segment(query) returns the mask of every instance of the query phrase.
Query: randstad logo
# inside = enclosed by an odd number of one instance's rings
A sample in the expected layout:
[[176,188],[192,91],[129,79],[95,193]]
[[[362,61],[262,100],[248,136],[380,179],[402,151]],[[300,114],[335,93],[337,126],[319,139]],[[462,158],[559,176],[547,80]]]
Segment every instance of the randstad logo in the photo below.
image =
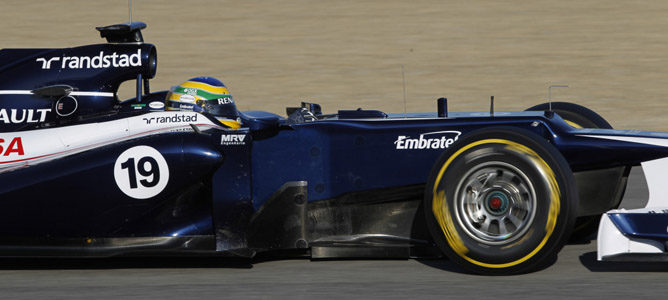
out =
[[410,138],[410,136],[398,136],[397,140],[394,143],[397,149],[445,149],[452,145],[462,133],[458,131],[440,131],[438,132],[431,132],[422,134],[417,138]]
[[91,68],[95,69],[112,67],[116,68],[121,67],[137,67],[142,65],[141,60],[141,49],[138,49],[136,54],[118,54],[114,52],[111,54],[105,54],[104,51],[100,51],[98,56],[67,56],[47,58],[37,58],[36,61],[42,64],[42,69],[50,69],[54,66],[63,69],[87,69]]

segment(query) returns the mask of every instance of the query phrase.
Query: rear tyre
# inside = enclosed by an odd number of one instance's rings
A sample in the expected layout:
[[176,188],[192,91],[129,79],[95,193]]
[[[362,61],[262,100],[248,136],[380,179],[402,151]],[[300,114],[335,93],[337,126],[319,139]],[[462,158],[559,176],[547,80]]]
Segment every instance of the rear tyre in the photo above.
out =
[[483,129],[470,133],[444,152],[438,160],[431,172],[425,192],[424,207],[428,228],[437,245],[449,258],[470,272],[484,274],[513,274],[531,271],[543,266],[558,253],[568,238],[574,224],[577,199],[574,178],[566,161],[557,150],[541,137],[529,131],[516,128],[500,127]]
[[[552,111],[556,113],[570,125],[576,128],[589,128],[612,129],[612,126],[601,116],[592,110],[577,104],[566,102],[552,102]],[[549,109],[549,103],[543,103],[527,109],[525,111],[545,111]]]

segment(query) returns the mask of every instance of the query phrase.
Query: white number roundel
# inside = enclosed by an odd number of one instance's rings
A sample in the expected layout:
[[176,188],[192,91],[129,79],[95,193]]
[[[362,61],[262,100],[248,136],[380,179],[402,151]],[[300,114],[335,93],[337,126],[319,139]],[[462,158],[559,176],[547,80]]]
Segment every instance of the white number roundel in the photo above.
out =
[[114,167],[114,176],[116,183],[120,190],[128,196],[137,199],[146,199],[158,195],[167,185],[169,178],[169,169],[166,161],[162,155],[154,148],[142,145],[133,147],[126,150],[117,158]]

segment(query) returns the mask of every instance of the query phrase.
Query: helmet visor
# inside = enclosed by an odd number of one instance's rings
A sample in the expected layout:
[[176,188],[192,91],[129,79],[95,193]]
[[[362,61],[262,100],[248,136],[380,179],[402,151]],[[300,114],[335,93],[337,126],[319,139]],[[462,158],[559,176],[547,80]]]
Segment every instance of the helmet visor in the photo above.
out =
[[201,100],[197,101],[198,105],[203,108],[204,112],[210,113],[212,115],[218,117],[223,117],[231,119],[235,119],[239,117],[239,114],[235,104],[230,95],[223,95],[225,96],[215,99],[205,100]]

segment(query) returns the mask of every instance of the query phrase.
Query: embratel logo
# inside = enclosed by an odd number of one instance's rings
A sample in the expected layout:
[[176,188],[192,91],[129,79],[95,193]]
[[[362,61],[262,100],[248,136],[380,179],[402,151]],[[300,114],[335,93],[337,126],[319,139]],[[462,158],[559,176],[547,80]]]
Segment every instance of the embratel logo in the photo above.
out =
[[114,67],[114,68],[125,67],[137,67],[142,65],[141,58],[141,49],[138,49],[136,54],[117,54],[115,51],[111,54],[105,54],[104,51],[100,51],[98,56],[68,56],[45,58],[37,58],[36,61],[41,64],[41,69],[51,69],[52,66],[61,68],[59,69],[94,69]]
[[246,135],[242,134],[222,134],[221,137],[221,145],[245,145],[245,141]]
[[197,122],[198,118],[198,114],[195,113],[190,115],[186,114],[182,114],[180,115],[176,114],[171,116],[157,117],[146,118],[142,118],[148,125],[153,124],[174,123],[178,123],[183,122],[192,123]]
[[461,134],[459,131],[440,131],[438,132],[431,132],[422,134],[417,138],[410,138],[410,136],[398,136],[397,140],[393,143],[396,145],[396,149],[446,149],[456,141]]

